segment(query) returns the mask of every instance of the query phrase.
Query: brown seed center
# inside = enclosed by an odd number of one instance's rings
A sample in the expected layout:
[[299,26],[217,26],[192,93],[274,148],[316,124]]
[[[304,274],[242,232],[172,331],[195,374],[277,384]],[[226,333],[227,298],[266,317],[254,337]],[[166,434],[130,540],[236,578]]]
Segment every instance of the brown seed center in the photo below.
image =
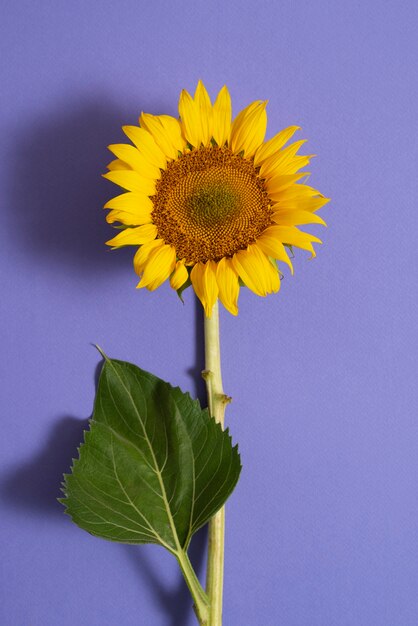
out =
[[229,257],[239,250],[244,249],[256,239],[271,223],[272,208],[263,181],[258,175],[253,162],[233,153],[227,148],[209,147],[191,151],[183,155],[177,160],[169,163],[157,184],[156,195],[152,198],[154,207],[152,214],[153,222],[157,226],[158,234],[166,243],[174,246],[177,252],[177,257],[191,264],[201,261],[213,260],[218,261],[224,256]]

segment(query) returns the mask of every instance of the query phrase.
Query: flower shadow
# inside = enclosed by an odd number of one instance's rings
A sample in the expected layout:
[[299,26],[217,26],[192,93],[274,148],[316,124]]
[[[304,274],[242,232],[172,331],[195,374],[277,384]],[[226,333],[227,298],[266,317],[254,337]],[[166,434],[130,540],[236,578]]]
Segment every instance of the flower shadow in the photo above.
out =
[[122,137],[121,125],[123,120],[137,121],[131,113],[117,109],[108,101],[94,97],[65,102],[63,107],[56,106],[52,112],[46,112],[32,121],[29,127],[17,129],[14,143],[15,151],[10,156],[9,165],[11,169],[8,205],[10,211],[11,229],[15,237],[20,240],[17,249],[39,265],[43,263],[51,272],[75,275],[79,278],[91,279],[93,275],[113,273],[127,267],[127,257],[130,251],[123,250],[117,255],[106,254],[104,242],[112,236],[112,230],[104,220],[103,205],[111,195],[111,185],[101,177],[111,156],[106,148],[107,144],[119,141]]

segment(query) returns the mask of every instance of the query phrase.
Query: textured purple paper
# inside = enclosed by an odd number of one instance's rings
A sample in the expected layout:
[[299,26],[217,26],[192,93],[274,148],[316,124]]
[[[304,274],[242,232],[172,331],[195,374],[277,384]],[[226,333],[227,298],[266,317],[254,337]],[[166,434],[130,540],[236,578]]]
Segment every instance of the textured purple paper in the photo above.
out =
[[[250,2],[30,1],[5,2],[1,23],[1,100],[2,272],[1,305],[2,455],[2,591],[0,623],[5,626],[181,626],[195,623],[189,598],[172,557],[155,546],[129,547],[94,539],[71,524],[55,501],[62,472],[68,469],[92,407],[98,355],[90,343],[98,342],[110,356],[132,361],[193,392],[204,393],[198,374],[202,367],[201,314],[189,290],[184,307],[168,287],[151,294],[136,290],[130,251],[108,252],[103,243],[111,234],[100,207],[117,189],[99,177],[110,157],[105,145],[122,140],[121,124],[135,123],[140,111],[175,114],[180,88],[192,89],[201,77],[213,95],[226,82],[232,93],[235,112],[254,98],[269,99],[269,135],[289,124],[300,124],[309,149],[320,156],[312,163],[312,183],[334,200],[322,213],[329,223],[315,261],[298,251],[293,279],[287,272],[279,295],[262,299],[242,290],[239,318],[222,313],[224,389],[234,398],[226,418],[241,449],[244,467],[240,484],[227,506],[225,626],[416,626],[418,622],[418,477],[417,134],[417,6],[415,2]],[[203,533],[193,544],[193,558],[203,573]]]

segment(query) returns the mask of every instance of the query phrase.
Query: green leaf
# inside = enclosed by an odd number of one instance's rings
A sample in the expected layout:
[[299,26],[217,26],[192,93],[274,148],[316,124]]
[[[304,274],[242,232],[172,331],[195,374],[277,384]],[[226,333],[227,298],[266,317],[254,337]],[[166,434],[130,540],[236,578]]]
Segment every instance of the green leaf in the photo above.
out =
[[93,415],[85,440],[79,450],[79,459],[74,461],[71,474],[64,476],[64,495],[62,501],[73,521],[91,534],[113,541],[128,543],[157,543],[176,553],[187,548],[193,533],[208,521],[225,502],[237,483],[241,468],[237,446],[233,447],[228,431],[224,431],[190,395],[129,363],[106,358],[100,377]]

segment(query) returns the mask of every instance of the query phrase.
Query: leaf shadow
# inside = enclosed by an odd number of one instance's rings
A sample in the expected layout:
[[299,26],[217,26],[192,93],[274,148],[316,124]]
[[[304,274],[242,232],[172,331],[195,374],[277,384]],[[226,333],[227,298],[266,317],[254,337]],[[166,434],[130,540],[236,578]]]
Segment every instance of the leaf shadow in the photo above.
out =
[[[169,588],[161,583],[158,572],[146,555],[136,547],[132,546],[125,546],[127,556],[134,569],[140,577],[148,582],[156,602],[167,613],[167,626],[186,626],[189,622],[190,618],[193,614],[192,606],[193,602],[186,584],[181,574],[179,575],[177,584]],[[205,562],[205,554],[207,542],[207,525],[202,528],[193,536],[188,553],[194,569],[200,579]]]
[[[55,423],[42,449],[28,460],[11,468],[0,484],[0,494],[4,505],[22,515],[51,515],[65,523],[64,508],[56,499],[61,495],[60,488],[63,474],[69,471],[78,447],[83,440],[83,432],[88,429],[89,419],[82,420],[71,416],[64,416]],[[145,581],[159,605],[167,614],[167,626],[187,625],[188,618],[192,613],[192,601],[187,587],[181,574],[178,574],[178,583],[172,588],[168,588],[161,580],[153,564],[145,552],[136,546],[124,545],[125,554],[137,573],[141,581]],[[204,564],[207,539],[207,526],[194,534],[189,551],[190,558],[197,574],[201,572]],[[101,368],[100,363],[95,373],[97,378]]]
[[[22,515],[51,515],[57,520],[66,521],[62,505],[56,500],[61,494],[60,490],[63,474],[69,472],[73,458],[77,456],[77,449],[83,440],[83,432],[89,428],[89,419],[81,419],[70,416],[64,416],[57,420],[50,432],[41,450],[28,460],[11,468],[0,484],[0,496],[6,506]],[[153,562],[149,558],[147,553],[136,546],[121,546],[141,581],[148,585],[155,600],[167,615],[167,626],[187,625],[193,614],[191,597],[186,584],[179,571],[176,585],[168,587],[161,580]],[[207,525],[193,536],[189,550],[189,556],[198,577],[204,568],[207,540]],[[199,324],[203,324],[199,302],[196,311],[196,335],[201,341],[202,335],[198,330]],[[196,373],[196,385],[199,389],[202,365],[198,363],[197,367],[189,370]],[[99,362],[95,372],[95,387],[97,388],[102,362]],[[197,358],[202,358],[203,352],[196,346]]]
[[[64,474],[70,471],[73,459],[79,455],[77,451],[84,438],[84,431],[88,430],[90,418],[81,419],[70,416],[65,416],[56,420],[41,450],[28,460],[11,468],[0,483],[0,496],[10,508],[17,511],[29,511],[33,514],[57,514],[64,520],[63,507],[56,499],[62,495],[61,486]],[[95,367],[94,378],[94,387],[96,392],[102,365],[102,361]]]
[[63,516],[63,506],[56,500],[61,494],[60,490],[63,474],[69,471],[72,463],[72,459],[77,453],[77,448],[83,440],[83,431],[88,428],[88,419],[83,420],[69,416],[65,416],[57,420],[49,434],[42,449],[31,458],[26,461],[11,468],[0,484],[0,494],[5,505],[17,512],[28,512],[34,515],[42,515],[49,514]]

